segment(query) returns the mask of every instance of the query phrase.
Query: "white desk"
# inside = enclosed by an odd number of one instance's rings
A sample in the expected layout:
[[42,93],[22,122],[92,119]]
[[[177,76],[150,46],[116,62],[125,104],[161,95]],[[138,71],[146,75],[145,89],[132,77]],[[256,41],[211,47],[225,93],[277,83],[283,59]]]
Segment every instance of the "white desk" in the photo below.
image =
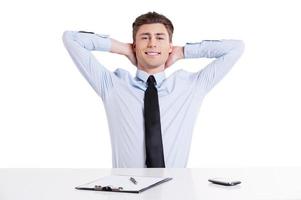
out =
[[[147,199],[158,200],[192,200],[196,199],[201,200],[218,200],[271,199],[269,200],[282,199],[301,199],[301,168],[248,168],[226,169],[204,169],[199,169],[0,169],[0,200],[120,200],[139,200]],[[74,187],[91,181],[103,176],[114,174],[120,174],[173,177],[174,179],[161,185],[157,186],[139,194],[119,193],[92,191],[83,191],[74,189]],[[207,180],[214,177],[226,177],[241,180],[243,184],[230,187],[220,186],[211,184]]]

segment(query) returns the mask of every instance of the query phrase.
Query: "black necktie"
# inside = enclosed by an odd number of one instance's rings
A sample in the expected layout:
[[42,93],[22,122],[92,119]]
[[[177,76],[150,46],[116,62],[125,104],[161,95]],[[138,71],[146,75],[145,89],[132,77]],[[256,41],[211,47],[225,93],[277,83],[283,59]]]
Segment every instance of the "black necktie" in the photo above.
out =
[[159,106],[158,95],[157,90],[155,86],[156,81],[153,75],[150,75],[147,81],[148,86],[145,92],[144,101],[144,108],[145,130],[145,134],[146,156],[146,164],[148,168],[163,168],[165,167],[163,147],[161,131],[160,115]]

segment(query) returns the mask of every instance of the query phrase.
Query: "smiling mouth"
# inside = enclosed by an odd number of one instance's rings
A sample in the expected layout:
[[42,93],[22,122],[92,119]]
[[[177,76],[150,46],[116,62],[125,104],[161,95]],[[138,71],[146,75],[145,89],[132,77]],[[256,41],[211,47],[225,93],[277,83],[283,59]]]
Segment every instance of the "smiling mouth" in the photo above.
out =
[[145,52],[146,55],[152,56],[156,56],[161,55],[161,52],[155,52],[151,51],[149,52]]

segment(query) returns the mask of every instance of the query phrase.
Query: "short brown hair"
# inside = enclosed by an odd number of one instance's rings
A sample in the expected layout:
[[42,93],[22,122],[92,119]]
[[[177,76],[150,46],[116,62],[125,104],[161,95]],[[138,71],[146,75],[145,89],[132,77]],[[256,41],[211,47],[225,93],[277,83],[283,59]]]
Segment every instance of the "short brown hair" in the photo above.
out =
[[159,14],[155,12],[149,12],[145,14],[143,14],[137,17],[132,25],[133,29],[133,33],[132,31],[133,37],[133,41],[135,41],[135,37],[140,26],[147,24],[160,23],[164,25],[169,35],[169,41],[172,42],[172,36],[174,29],[172,22],[166,17],[163,15]]

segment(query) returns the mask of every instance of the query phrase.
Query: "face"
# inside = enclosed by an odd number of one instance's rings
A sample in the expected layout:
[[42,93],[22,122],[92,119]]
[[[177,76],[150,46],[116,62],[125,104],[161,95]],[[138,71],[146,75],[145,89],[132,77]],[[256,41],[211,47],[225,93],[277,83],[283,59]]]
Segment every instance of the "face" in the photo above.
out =
[[134,50],[136,54],[137,61],[140,68],[149,70],[153,69],[158,68],[164,69],[165,63],[167,61],[169,54],[172,50],[172,43],[169,42],[169,36],[167,30],[163,24],[159,23],[155,23],[153,24],[145,24],[140,27],[139,28],[135,37],[135,41],[133,44]]

